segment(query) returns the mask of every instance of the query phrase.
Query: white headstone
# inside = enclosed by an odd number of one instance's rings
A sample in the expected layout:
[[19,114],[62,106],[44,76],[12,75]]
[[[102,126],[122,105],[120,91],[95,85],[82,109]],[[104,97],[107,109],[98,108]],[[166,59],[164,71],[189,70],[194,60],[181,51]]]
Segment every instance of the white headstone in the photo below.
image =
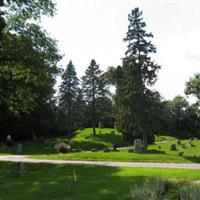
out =
[[7,141],[10,141],[11,139],[11,135],[7,135]]

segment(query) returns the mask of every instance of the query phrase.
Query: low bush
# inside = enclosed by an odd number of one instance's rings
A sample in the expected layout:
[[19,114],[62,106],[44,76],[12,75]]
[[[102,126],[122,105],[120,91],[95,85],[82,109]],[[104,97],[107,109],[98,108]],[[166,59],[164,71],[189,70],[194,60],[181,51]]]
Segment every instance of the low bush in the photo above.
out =
[[200,200],[200,185],[197,185],[193,184],[191,185],[187,185],[183,186],[180,190],[180,200]]
[[143,182],[143,184],[137,185],[133,185],[135,186],[131,187],[131,200],[162,200],[165,193],[167,189],[166,182],[159,178],[154,178],[156,179],[149,179]]
[[63,143],[59,143],[55,145],[55,149],[56,149],[58,153],[67,153],[71,151],[71,146],[68,144],[61,142]]

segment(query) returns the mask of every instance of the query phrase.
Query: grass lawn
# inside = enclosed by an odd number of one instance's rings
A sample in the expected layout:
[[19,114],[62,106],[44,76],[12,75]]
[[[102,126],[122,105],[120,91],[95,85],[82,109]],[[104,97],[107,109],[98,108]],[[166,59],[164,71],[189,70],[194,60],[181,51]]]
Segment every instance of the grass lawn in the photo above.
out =
[[[107,167],[77,166],[57,165],[35,164],[25,164],[25,172],[21,175],[16,174],[16,164],[12,163],[0,162],[0,183],[1,187],[0,194],[0,200],[19,200],[23,199],[32,200],[38,199],[47,200],[96,200],[110,200],[114,199],[119,200],[128,200],[130,187],[134,184],[142,181],[147,178],[154,177],[162,177],[163,179],[184,180],[188,181],[195,180],[200,180],[200,170],[161,169],[141,168],[121,168]],[[77,178],[76,182],[72,180],[74,169]]]
[[[146,153],[142,154],[128,153],[128,148],[123,149],[119,152],[113,152],[105,153],[102,151],[97,152],[83,151],[79,153],[56,154],[40,155],[33,156],[33,158],[48,159],[53,159],[76,160],[87,160],[110,161],[127,161],[132,162],[130,161],[137,162],[152,162],[185,163],[200,163],[200,141],[193,141],[194,146],[190,148],[188,140],[182,140],[182,144],[183,142],[186,146],[186,149],[184,149],[179,145],[177,145],[177,151],[170,151],[170,148],[171,144],[175,144],[177,143],[177,139],[172,137],[166,136],[159,136],[161,137],[156,137],[156,144],[148,146],[149,151]],[[180,152],[184,152],[183,156],[179,156],[178,153]]]
[[[105,147],[111,147],[115,144],[120,147],[123,146],[127,146],[122,139],[122,135],[116,132],[112,133],[115,129],[107,128],[101,129],[97,129],[97,136],[93,136],[91,127],[86,129],[80,130],[76,132],[72,140],[73,142],[73,148],[78,149],[82,149],[82,152],[76,153],[58,154],[54,148],[55,144],[66,141],[68,139],[65,137],[42,139],[40,139],[36,142],[28,141],[23,143],[23,154],[27,154],[35,158],[46,159],[83,160],[113,161],[153,162],[163,162],[186,163],[200,163],[200,141],[193,141],[194,146],[190,147],[188,140],[182,140],[182,143],[185,143],[187,149],[183,149],[180,145],[176,145],[178,150],[176,151],[170,151],[171,144],[177,144],[177,139],[173,137],[167,136],[162,136],[156,137],[156,143],[148,147],[148,152],[144,154],[127,153],[130,147],[126,147],[125,149],[121,149],[120,152],[113,152],[105,153],[102,151]],[[8,150],[3,152],[4,154],[7,153],[15,154],[17,148],[12,148]],[[93,152],[87,151],[92,148],[96,148],[100,150],[99,152]],[[179,152],[184,152],[183,156],[178,155]]]

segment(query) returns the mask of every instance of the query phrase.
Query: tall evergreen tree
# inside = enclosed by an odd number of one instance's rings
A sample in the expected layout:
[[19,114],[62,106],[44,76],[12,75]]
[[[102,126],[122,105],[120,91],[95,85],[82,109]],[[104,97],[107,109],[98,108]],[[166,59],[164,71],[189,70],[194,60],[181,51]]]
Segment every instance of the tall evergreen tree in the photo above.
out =
[[124,40],[124,41],[128,43],[127,47],[126,56],[123,60],[123,65],[121,70],[122,74],[120,80],[117,87],[117,95],[116,99],[118,108],[117,119],[118,128],[122,131],[126,139],[130,141],[136,138],[142,138],[146,147],[152,138],[151,113],[150,107],[152,103],[152,91],[148,88],[155,83],[157,77],[156,72],[160,67],[152,61],[149,55],[151,53],[155,53],[157,48],[152,44],[150,39],[153,37],[153,33],[147,33],[145,29],[146,25],[142,17],[142,13],[139,8],[135,8],[128,17],[129,22],[128,31]]
[[90,103],[91,105],[91,111],[92,115],[91,118],[92,120],[93,134],[96,135],[96,129],[95,129],[97,121],[97,114],[96,101],[98,97],[101,97],[105,95],[105,83],[103,77],[102,72],[99,68],[99,65],[97,65],[95,60],[91,60],[91,62],[87,69],[86,68],[85,76],[83,76],[83,90],[85,97],[85,98],[89,105]]
[[75,116],[76,104],[76,100],[78,95],[79,85],[79,81],[76,75],[75,67],[74,66],[72,62],[73,61],[70,61],[65,70],[62,76],[62,82],[60,86],[60,93],[59,106],[64,112],[65,118],[66,116],[66,121],[64,122],[67,126],[67,130],[70,132],[75,129],[74,123],[75,125]]

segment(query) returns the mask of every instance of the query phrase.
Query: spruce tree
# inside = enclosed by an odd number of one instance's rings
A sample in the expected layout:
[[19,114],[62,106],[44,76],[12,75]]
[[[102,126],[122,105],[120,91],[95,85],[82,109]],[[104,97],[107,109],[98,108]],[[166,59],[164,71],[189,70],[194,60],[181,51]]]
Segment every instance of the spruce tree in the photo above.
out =
[[150,106],[152,103],[152,92],[149,88],[155,83],[157,77],[156,73],[160,66],[154,63],[149,55],[151,53],[156,53],[156,47],[152,44],[150,39],[153,37],[153,33],[147,33],[145,29],[146,25],[142,17],[142,13],[139,8],[135,8],[128,17],[129,22],[128,31],[124,40],[124,41],[128,43],[127,48],[123,62],[121,78],[117,86],[117,97],[116,97],[118,109],[117,116],[117,121],[118,127],[124,135],[125,139],[131,141],[136,138],[140,138],[143,139],[145,148],[153,137],[151,122],[152,118]]
[[97,65],[95,60],[91,60],[91,62],[85,72],[85,76],[83,76],[83,90],[85,98],[89,105],[90,103],[91,105],[91,115],[93,131],[93,134],[96,135],[96,129],[95,129],[97,121],[97,114],[96,101],[98,97],[101,97],[105,95],[105,84],[103,78],[102,72],[99,68],[99,65]]
[[67,125],[67,129],[70,133],[75,128],[74,123],[75,125],[75,118],[76,104],[76,100],[78,95],[79,85],[79,81],[76,75],[75,67],[74,66],[72,62],[73,61],[70,61],[65,70],[62,76],[62,82],[60,86],[60,92],[59,97],[60,95],[59,102],[59,106],[62,110],[62,112],[64,111],[65,120],[67,121],[63,122]]

